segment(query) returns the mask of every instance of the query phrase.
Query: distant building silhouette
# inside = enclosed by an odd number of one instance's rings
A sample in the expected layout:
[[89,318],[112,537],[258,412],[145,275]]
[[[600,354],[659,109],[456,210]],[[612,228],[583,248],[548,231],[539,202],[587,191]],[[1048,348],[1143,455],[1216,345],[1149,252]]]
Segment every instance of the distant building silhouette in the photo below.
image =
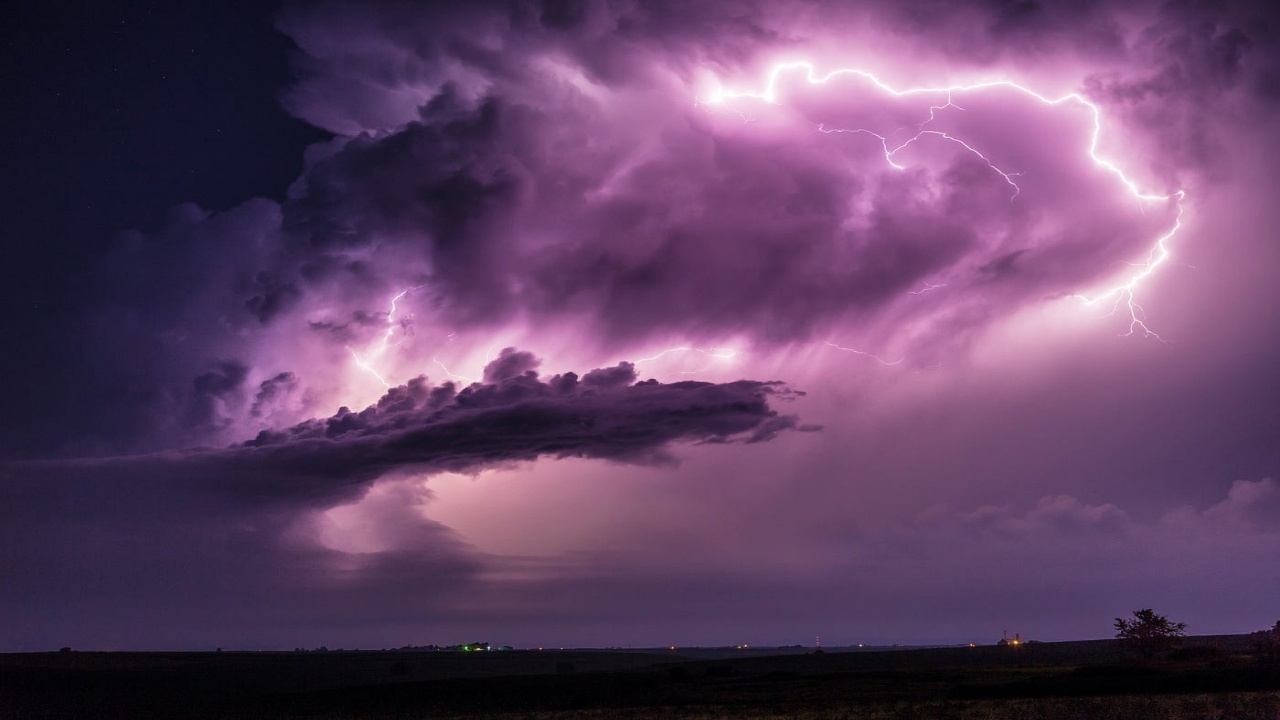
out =
[[1011,640],[1007,635],[1007,631],[1002,633],[1002,637],[996,644],[999,646],[1017,647],[1024,644],[1020,637],[1020,633],[1015,632],[1014,636]]

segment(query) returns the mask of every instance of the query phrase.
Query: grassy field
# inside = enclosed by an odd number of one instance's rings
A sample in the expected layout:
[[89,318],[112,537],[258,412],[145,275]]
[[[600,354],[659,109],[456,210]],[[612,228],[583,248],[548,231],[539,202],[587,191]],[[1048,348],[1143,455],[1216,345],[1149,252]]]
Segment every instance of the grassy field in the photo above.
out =
[[1192,638],[1179,656],[1144,663],[1122,658],[1112,641],[1036,644],[1015,649],[994,647],[814,653],[693,649],[684,651],[521,651],[465,654],[418,652],[246,653],[51,653],[0,655],[0,718],[323,718],[327,719],[510,718],[557,720],[572,718],[728,718],[816,720],[822,718],[952,718],[960,720],[995,718],[1280,718],[1280,668],[1257,662],[1242,637]]

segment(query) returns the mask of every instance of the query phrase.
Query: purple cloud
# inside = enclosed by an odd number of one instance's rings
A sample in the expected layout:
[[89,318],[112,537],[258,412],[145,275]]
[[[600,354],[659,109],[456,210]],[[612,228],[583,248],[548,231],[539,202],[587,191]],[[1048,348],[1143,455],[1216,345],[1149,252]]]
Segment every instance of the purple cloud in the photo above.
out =
[[[216,215],[186,207],[158,234],[136,234],[102,275],[101,303],[76,337],[109,349],[131,342],[148,352],[107,372],[140,387],[139,416],[105,433],[120,451],[233,440],[264,428],[247,389],[219,401],[236,411],[219,422],[196,422],[211,410],[196,381],[230,361],[248,368],[249,387],[290,372],[299,383],[280,420],[300,420],[371,399],[375,386],[353,394],[353,360],[367,361],[383,382],[402,382],[426,365],[467,366],[458,377],[475,377],[482,348],[513,344],[535,347],[558,368],[645,356],[672,345],[774,352],[830,341],[920,370],[963,355],[974,340],[1018,313],[1066,304],[1082,315],[1138,314],[1123,291],[1089,307],[1073,297],[1102,295],[1164,257],[1152,249],[1185,207],[1169,194],[1220,170],[1199,106],[1219,95],[1239,109],[1259,100],[1269,65],[1254,51],[1244,8],[1198,25],[1182,10],[1160,11],[1144,27],[1104,6],[1008,8],[974,4],[852,8],[799,2],[785,13],[754,1],[701,10],[656,1],[633,6],[476,3],[462,9],[336,3],[285,8],[278,25],[299,43],[299,79],[285,103],[297,115],[341,135],[308,151],[303,172],[280,204],[260,199]],[[1006,86],[897,96],[857,74],[810,86],[799,69],[779,75],[775,101],[705,102],[724,89],[761,92],[774,57],[808,57],[819,75],[841,67],[866,67],[897,88],[973,83],[972,77],[1007,77],[1054,99],[1079,91],[1082,98],[1050,105]],[[1094,117],[1084,99],[1097,103],[1104,121],[1097,151],[1127,173],[1123,178],[1090,158]],[[875,48],[892,38],[893,53],[833,52],[829,41],[837,31]],[[190,419],[183,429],[155,422],[176,412]],[[399,316],[392,320],[388,301],[408,287]],[[540,349],[573,338],[573,351]],[[910,50],[921,62],[891,61]],[[1125,178],[1152,198],[1137,199]]]
[[[486,381],[461,388],[450,382],[432,387],[423,376],[388,391],[377,403],[357,413],[342,407],[335,415],[272,431],[231,447],[194,449],[139,456],[12,464],[0,476],[0,535],[4,548],[46,537],[52,545],[7,563],[0,607],[16,618],[43,593],[69,592],[44,621],[28,616],[30,638],[94,618],[96,642],[127,645],[136,626],[122,608],[139,586],[164,592],[176,609],[161,612],[171,623],[236,613],[249,602],[266,602],[266,614],[294,628],[311,623],[305,610],[286,622],[279,613],[292,613],[315,593],[353,613],[358,600],[379,584],[415,596],[414,602],[458,596],[438,586],[473,583],[484,559],[447,529],[410,511],[416,501],[401,488],[374,489],[376,479],[394,475],[424,477],[446,472],[467,472],[539,458],[597,458],[619,463],[672,464],[672,443],[764,442],[787,430],[816,431],[769,406],[800,394],[776,382],[637,382],[632,364],[538,379],[535,356],[509,348],[485,369]],[[374,506],[379,519],[363,533],[370,537],[399,526],[392,548],[355,556],[325,545],[319,534],[324,512],[359,501],[367,522]],[[188,643],[203,634],[173,630],[161,642]],[[259,391],[260,399],[293,379],[277,376]],[[215,391],[237,379],[222,374],[204,382]],[[102,569],[92,580],[82,574],[95,565]],[[234,582],[233,598],[217,587]],[[339,565],[347,568],[345,581],[334,576]],[[27,646],[23,634],[5,642]],[[400,501],[378,504],[387,493]],[[405,584],[404,572],[419,579]],[[332,606],[319,613],[331,619]],[[64,585],[89,583],[74,590]]]
[[0,647],[234,644],[209,628],[234,628],[242,647],[464,641],[474,631],[520,643],[799,642],[828,627],[854,641],[888,625],[914,634],[867,641],[994,640],[1005,621],[1045,639],[1109,634],[1109,618],[1168,596],[1198,631],[1252,630],[1275,621],[1256,589],[1274,578],[1275,482],[1280,463],[1275,224],[1277,77],[1273,11],[1250,3],[1106,3],[530,2],[286,4],[276,24],[296,45],[296,81],[282,93],[288,112],[335,135],[306,149],[296,181],[279,196],[214,211],[182,204],[161,227],[127,233],[89,272],[48,281],[73,296],[35,336],[11,338],[24,371],[3,375],[27,398],[10,414],[24,439],[0,477],[0,607],[14,629]]
[[[391,389],[375,404],[355,413],[344,406],[328,418],[316,418],[290,427],[261,431],[255,438],[224,449],[193,449],[139,456],[46,462],[22,466],[10,474],[16,478],[29,471],[73,478],[80,473],[104,475],[120,482],[156,487],[163,496],[192,493],[206,510],[215,497],[230,504],[331,506],[359,497],[371,482],[390,473],[474,472],[498,464],[549,458],[583,457],[634,463],[671,463],[670,445],[677,442],[762,442],[786,430],[814,431],[817,426],[800,424],[795,415],[780,415],[770,407],[770,400],[789,400],[801,394],[776,382],[740,381],[730,383],[638,381],[631,363],[590,371],[581,379],[571,371],[542,380],[532,368],[540,363],[532,354],[508,348],[485,368],[485,381],[460,388],[453,381],[432,387],[424,375]],[[242,376],[202,375],[213,389],[222,389]],[[265,387],[276,388],[279,377]]]

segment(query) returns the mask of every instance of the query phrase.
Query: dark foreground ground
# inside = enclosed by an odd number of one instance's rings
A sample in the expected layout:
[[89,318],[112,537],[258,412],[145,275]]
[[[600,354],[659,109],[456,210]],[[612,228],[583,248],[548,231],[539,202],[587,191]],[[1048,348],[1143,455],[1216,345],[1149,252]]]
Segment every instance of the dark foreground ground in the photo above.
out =
[[514,718],[557,720],[564,718],[794,718],[950,718],[969,720],[993,718],[1151,718],[1280,719],[1280,667],[1257,661],[1243,636],[1193,638],[1174,656],[1145,662],[1122,658],[1112,641],[1032,644],[1017,648],[991,647],[879,651],[770,654],[764,651],[523,651],[480,653],[383,652],[273,653],[50,653],[0,655],[0,718],[323,718],[327,719]]

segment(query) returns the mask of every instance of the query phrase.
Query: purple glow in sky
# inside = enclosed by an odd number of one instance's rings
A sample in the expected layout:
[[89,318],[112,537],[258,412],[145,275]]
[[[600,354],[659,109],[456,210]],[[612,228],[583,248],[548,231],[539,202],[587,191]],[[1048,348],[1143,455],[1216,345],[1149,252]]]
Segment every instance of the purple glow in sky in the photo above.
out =
[[0,649],[383,646],[487,640],[520,646],[797,644],[989,642],[1005,629],[1043,640],[1107,637],[1112,617],[1152,606],[1203,634],[1256,631],[1280,617],[1280,361],[1276,175],[1280,16],[1251,4],[1128,3],[530,2],[456,4],[286,3],[272,23],[296,45],[281,105],[324,135],[297,142],[300,171],[286,189],[207,210],[184,202],[162,224],[83,251],[83,271],[49,271],[76,291],[64,307],[9,333],[34,353],[13,377],[23,419],[0,475]]

